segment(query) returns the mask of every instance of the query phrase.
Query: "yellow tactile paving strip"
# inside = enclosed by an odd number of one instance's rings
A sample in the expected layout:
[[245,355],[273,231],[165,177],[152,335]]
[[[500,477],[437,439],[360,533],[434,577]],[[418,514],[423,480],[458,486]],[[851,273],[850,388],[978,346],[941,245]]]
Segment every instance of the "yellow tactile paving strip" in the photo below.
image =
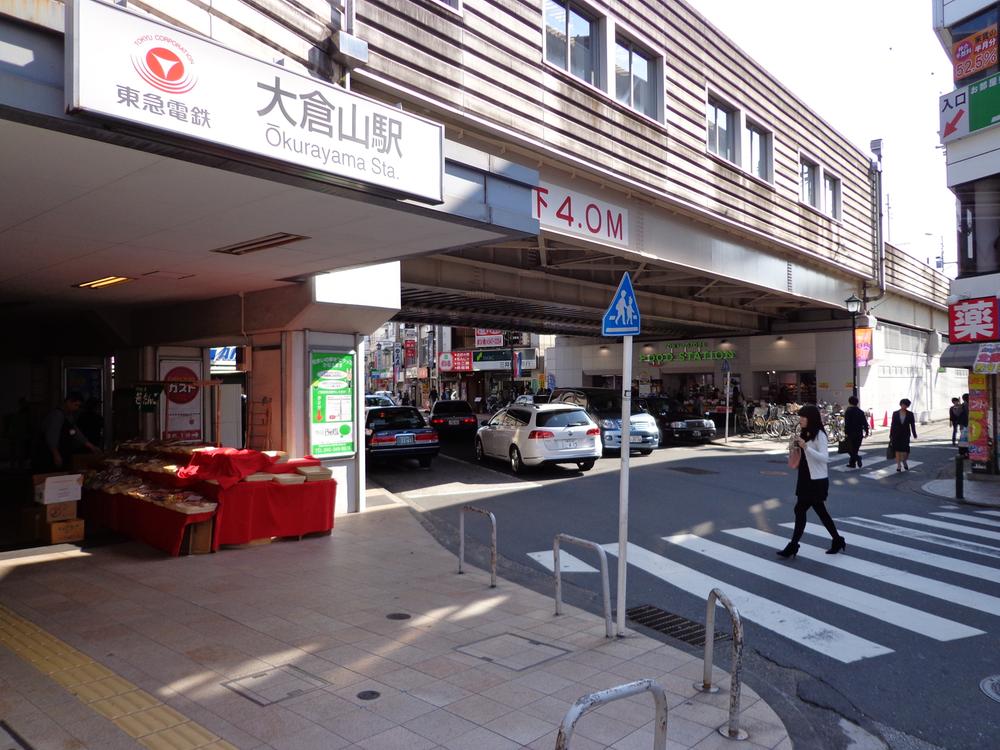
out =
[[120,729],[151,750],[238,750],[234,746],[181,714],[92,659],[19,616],[0,604],[0,643],[71,692],[82,702],[117,725]]

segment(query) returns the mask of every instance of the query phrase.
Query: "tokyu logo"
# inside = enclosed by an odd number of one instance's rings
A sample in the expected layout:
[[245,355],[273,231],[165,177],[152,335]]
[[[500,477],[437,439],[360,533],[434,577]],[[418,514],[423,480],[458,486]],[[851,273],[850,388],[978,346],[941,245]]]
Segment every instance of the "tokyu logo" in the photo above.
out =
[[182,94],[188,92],[196,85],[197,81],[194,71],[194,59],[185,47],[171,37],[161,34],[147,34],[135,40],[135,50],[132,56],[133,66],[140,77],[149,85],[166,93],[173,94]]

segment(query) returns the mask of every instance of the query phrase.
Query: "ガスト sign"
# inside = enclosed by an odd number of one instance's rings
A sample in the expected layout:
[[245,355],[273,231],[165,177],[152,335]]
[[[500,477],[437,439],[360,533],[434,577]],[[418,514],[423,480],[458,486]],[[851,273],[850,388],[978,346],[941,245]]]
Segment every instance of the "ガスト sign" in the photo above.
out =
[[959,301],[949,306],[949,339],[953,343],[996,341],[1000,338],[1000,313],[997,297],[984,297]]
[[73,20],[66,33],[66,55],[72,62],[73,76],[67,87],[67,108],[128,121],[287,162],[334,177],[351,186],[366,185],[433,203],[442,201],[443,127],[310,77],[245,56],[218,44],[96,0],[75,0]]

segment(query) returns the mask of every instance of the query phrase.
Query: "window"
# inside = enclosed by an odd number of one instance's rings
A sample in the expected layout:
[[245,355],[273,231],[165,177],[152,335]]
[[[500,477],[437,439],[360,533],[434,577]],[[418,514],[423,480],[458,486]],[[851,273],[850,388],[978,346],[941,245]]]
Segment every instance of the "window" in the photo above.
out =
[[747,122],[746,128],[747,136],[747,169],[755,176],[764,181],[771,181],[771,134],[767,131],[753,123]]
[[1000,177],[990,176],[954,187],[959,204],[958,231],[958,278],[1000,272]]
[[887,350],[906,352],[913,354],[926,353],[928,333],[889,324],[880,324],[884,337],[884,345]]
[[657,117],[657,102],[652,83],[656,70],[656,62],[653,56],[627,40],[619,38],[616,43],[615,58],[615,94],[618,101],[650,117]]
[[800,157],[800,197],[801,201],[815,208],[819,208],[819,197],[818,184],[819,166],[814,162],[804,157]]
[[597,75],[598,63],[598,38],[596,21],[573,3],[565,0],[546,0],[545,5],[546,39],[546,59],[549,63],[568,71],[575,76],[593,85],[598,85],[599,81]]
[[824,195],[823,210],[830,216],[835,219],[841,219],[841,179],[824,172]]
[[736,113],[733,109],[710,97],[707,104],[708,147],[711,152],[731,162],[736,162],[735,132]]

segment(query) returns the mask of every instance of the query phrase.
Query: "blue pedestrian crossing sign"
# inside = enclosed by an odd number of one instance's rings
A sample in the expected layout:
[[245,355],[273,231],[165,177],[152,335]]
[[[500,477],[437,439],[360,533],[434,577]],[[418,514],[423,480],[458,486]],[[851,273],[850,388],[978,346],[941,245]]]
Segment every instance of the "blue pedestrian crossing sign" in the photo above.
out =
[[628,273],[625,272],[606,312],[603,317],[602,326],[602,336],[628,336],[640,334],[641,320],[637,302]]

